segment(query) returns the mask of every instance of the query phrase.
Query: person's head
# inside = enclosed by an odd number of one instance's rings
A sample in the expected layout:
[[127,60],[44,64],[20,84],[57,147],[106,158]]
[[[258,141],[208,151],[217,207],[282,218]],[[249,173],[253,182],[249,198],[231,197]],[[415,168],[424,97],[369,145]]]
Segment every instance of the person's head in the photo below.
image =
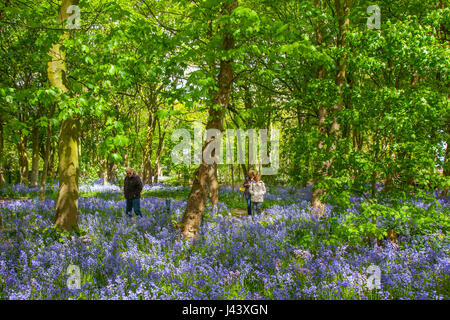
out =
[[259,174],[258,173],[255,177],[255,181],[257,182],[261,181],[261,175]]
[[252,179],[255,179],[256,174],[254,170],[250,170],[248,175],[250,175],[248,176]]
[[127,166],[126,170],[125,170],[128,177],[132,176],[133,172],[133,169],[132,169],[128,167]]

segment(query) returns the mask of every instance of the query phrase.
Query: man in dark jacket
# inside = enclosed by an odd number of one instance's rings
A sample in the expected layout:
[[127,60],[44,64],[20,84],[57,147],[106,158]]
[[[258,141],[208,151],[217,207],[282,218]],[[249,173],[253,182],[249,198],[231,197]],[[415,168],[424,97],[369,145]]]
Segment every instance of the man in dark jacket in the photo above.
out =
[[126,168],[126,176],[124,182],[124,193],[126,200],[126,213],[129,218],[133,217],[131,212],[133,208],[135,213],[138,217],[142,217],[142,214],[140,210],[140,197],[143,186],[142,182],[139,176],[135,174],[131,168]]

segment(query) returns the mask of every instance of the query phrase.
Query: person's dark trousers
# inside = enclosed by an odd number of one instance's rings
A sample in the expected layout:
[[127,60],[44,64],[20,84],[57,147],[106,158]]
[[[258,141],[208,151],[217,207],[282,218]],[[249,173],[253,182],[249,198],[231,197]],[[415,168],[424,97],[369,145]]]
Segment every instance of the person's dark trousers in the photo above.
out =
[[140,198],[135,198],[137,199],[127,199],[126,202],[126,212],[127,216],[131,218],[132,217],[132,213],[131,212],[133,208],[135,214],[140,217],[142,217],[142,214],[140,208]]
[[262,213],[262,202],[253,202],[252,204],[252,208],[256,216],[257,215],[261,215]]
[[248,215],[250,215],[251,217],[252,213],[252,209],[251,196],[252,195],[248,194],[247,203],[247,205]]

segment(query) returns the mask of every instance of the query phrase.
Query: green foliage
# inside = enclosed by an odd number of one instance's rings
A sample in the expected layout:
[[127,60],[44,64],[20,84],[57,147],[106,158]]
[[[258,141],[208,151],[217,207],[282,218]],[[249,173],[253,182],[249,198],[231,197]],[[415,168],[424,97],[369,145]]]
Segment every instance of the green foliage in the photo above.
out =
[[41,231],[44,244],[48,245],[53,243],[56,241],[63,244],[71,241],[73,236],[78,236],[78,237],[86,235],[86,231],[77,228],[69,232],[65,231],[64,231],[58,227],[53,226],[51,227],[45,228],[45,229]]
[[406,236],[421,235],[439,233],[443,235],[450,231],[450,221],[448,213],[448,209],[437,208],[436,204],[432,204],[426,208],[419,207],[411,203],[400,203],[396,205],[386,205],[372,201],[362,202],[360,212],[351,211],[346,213],[342,220],[341,224],[335,229],[338,237],[352,244],[360,244],[370,239],[377,239],[379,240],[388,238],[388,231],[393,230],[397,236]]

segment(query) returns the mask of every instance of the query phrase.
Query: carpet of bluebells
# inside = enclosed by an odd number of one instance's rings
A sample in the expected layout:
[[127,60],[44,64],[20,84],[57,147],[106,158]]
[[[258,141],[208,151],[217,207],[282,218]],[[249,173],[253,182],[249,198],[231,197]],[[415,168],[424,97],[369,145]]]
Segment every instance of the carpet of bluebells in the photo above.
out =
[[[176,226],[185,210],[186,200],[151,196],[152,191],[180,193],[184,188],[161,185],[145,186],[141,207],[144,217],[139,219],[130,219],[125,216],[125,204],[119,187],[113,185],[105,186],[93,182],[80,187],[79,212],[79,225],[82,235],[66,235],[52,232],[55,209],[55,200],[38,201],[38,197],[0,201],[0,213],[3,219],[3,229],[0,233],[0,299],[280,299],[450,299],[450,264],[449,237],[445,228],[436,232],[422,233],[406,232],[395,242],[385,240],[381,243],[370,241],[362,245],[354,245],[345,241],[329,242],[332,208],[328,206],[324,216],[319,219],[309,211],[311,188],[270,188],[265,201],[286,201],[286,205],[275,204],[267,207],[263,215],[253,218],[246,216],[235,216],[226,202],[220,202],[217,210],[206,209],[198,240],[193,244],[179,240]],[[69,289],[67,284],[69,277],[67,270],[70,264],[79,266],[81,273],[81,289]],[[380,287],[371,289],[367,284],[369,275],[366,269],[371,265],[379,266],[381,273]],[[14,194],[17,198],[22,194],[32,195],[39,192],[20,185],[3,190],[3,197]],[[220,200],[226,199],[234,191],[229,187],[221,187]],[[439,199],[441,211],[448,208],[448,199]],[[343,221],[353,208],[341,213],[337,221]],[[414,205],[419,207],[427,205],[416,201]],[[49,185],[49,189],[57,190],[57,186]]]

